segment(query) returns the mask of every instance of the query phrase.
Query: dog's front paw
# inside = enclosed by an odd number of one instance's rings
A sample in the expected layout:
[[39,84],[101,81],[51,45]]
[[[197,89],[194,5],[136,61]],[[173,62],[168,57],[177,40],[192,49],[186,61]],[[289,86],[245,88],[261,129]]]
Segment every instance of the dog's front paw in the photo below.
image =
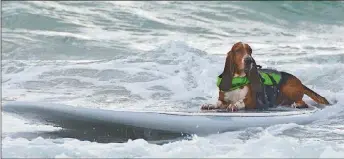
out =
[[237,111],[245,108],[245,104],[243,100],[240,100],[238,101],[231,105],[234,105],[230,107],[236,108],[234,109]]
[[218,100],[216,105],[218,109],[226,109],[231,105],[227,103],[222,101]]
[[219,108],[215,105],[211,104],[204,104],[201,106],[201,110],[208,110],[217,109]]
[[226,111],[233,112],[238,111],[238,107],[234,104],[230,104],[226,109],[228,110]]
[[229,105],[219,100],[215,105],[213,104],[205,104],[201,106],[201,110],[206,110],[221,109],[226,109]]

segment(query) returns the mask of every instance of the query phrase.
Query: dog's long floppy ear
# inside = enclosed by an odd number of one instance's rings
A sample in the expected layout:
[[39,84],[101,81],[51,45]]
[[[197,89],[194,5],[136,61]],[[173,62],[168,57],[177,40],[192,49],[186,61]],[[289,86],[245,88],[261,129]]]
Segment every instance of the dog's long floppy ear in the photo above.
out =
[[234,74],[235,68],[234,57],[234,53],[233,55],[232,51],[229,51],[226,58],[224,70],[222,74],[222,79],[219,85],[220,90],[225,91],[229,91],[231,89],[232,85],[232,81]]
[[254,59],[253,58],[251,64],[247,64],[252,66],[246,66],[244,67],[248,67],[251,68],[247,71],[249,72],[244,72],[246,73],[248,78],[250,82],[250,84],[254,92],[262,92],[263,90],[262,82],[260,77],[256,63]]
[[267,108],[268,105],[267,100],[265,94],[265,90],[259,74],[257,66],[253,58],[251,64],[247,64],[252,66],[244,66],[246,67],[250,67],[250,68],[246,73],[248,78],[250,82],[250,85],[252,89],[251,94],[252,92],[252,97],[255,102],[256,108],[259,109],[263,109]]

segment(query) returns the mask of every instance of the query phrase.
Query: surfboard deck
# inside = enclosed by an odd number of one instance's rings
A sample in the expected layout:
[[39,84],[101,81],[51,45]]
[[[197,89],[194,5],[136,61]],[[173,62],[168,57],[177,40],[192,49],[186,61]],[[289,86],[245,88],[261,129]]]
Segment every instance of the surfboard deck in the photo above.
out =
[[99,133],[107,138],[119,136],[124,136],[123,139],[133,139],[137,138],[152,139],[167,139],[170,137],[179,137],[188,134],[206,135],[223,132],[237,130],[249,127],[263,127],[278,124],[293,123],[306,124],[315,120],[314,115],[319,109],[312,107],[308,109],[299,110],[281,111],[273,110],[258,112],[215,112],[205,111],[187,112],[177,111],[173,112],[153,111],[142,111],[108,110],[93,108],[78,107],[59,104],[29,102],[8,102],[3,107],[3,111],[9,113],[22,117],[31,121],[36,122],[53,125],[82,134],[93,134],[93,137],[99,137]]
[[[262,117],[283,116],[297,115],[304,114],[310,114],[315,112],[319,110],[317,107],[311,106],[308,108],[300,108],[302,109],[294,108],[289,108],[283,107],[273,108],[266,110],[258,110],[260,111],[254,110],[242,110],[233,112],[222,109],[207,110],[195,111],[176,111],[172,112],[154,111],[154,113],[183,116],[208,116],[221,117],[219,116],[226,117]],[[152,111],[136,111],[139,112],[148,112],[152,113]]]

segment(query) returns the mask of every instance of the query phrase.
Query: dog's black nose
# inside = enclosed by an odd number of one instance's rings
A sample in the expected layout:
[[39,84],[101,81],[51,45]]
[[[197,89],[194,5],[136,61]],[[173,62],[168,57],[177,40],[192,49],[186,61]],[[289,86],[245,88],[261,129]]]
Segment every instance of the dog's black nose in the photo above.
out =
[[253,58],[249,56],[249,57],[244,58],[244,62],[248,64],[253,62]]

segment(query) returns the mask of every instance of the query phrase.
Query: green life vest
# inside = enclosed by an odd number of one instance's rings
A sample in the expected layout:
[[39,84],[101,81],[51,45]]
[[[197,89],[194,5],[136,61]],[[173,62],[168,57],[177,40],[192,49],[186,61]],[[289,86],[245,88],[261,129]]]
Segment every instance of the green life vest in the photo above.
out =
[[[272,86],[274,84],[271,78],[273,78],[277,85],[279,83],[281,79],[281,75],[276,73],[268,73],[259,71],[260,74],[263,79],[263,84],[266,85]],[[232,80],[232,88],[229,90],[234,90],[242,87],[250,83],[249,79],[246,77],[234,77]],[[217,86],[218,88],[221,82],[222,78],[218,76],[217,79]]]

